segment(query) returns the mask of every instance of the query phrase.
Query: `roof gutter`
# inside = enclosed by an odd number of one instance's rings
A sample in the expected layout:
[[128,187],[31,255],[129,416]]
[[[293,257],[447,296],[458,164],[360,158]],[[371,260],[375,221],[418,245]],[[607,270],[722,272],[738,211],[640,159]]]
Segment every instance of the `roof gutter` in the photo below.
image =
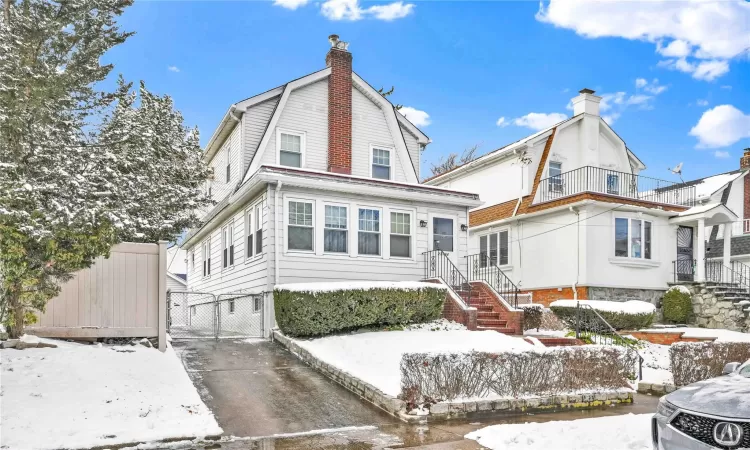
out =
[[209,161],[214,156],[219,137],[222,133],[224,129],[230,122],[232,120],[239,122],[241,120],[241,116],[239,117],[235,116],[235,112],[244,113],[239,109],[238,109],[236,104],[232,104],[223,117],[219,125],[216,129],[206,145],[204,154],[203,156],[204,160]]

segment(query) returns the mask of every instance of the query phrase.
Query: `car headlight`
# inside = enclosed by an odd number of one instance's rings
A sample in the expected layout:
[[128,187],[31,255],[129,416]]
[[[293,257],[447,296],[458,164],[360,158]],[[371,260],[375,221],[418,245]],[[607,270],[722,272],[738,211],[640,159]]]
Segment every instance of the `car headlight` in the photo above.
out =
[[668,418],[676,412],[677,408],[662,397],[659,402],[657,408],[657,414],[662,415]]

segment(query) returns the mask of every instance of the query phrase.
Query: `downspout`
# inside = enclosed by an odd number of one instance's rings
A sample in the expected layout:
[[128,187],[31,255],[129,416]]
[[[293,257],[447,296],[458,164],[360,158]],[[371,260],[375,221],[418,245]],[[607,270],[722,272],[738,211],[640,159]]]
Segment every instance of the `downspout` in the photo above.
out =
[[283,184],[281,181],[277,181],[275,192],[274,210],[275,230],[275,238],[276,242],[274,254],[275,269],[274,274],[275,275],[274,284],[279,284],[279,256],[281,249],[280,245],[281,227],[280,218],[283,217],[283,207],[281,215],[279,212],[279,208],[280,194]]
[[[520,183],[519,195],[516,206],[515,207],[513,213],[511,217],[515,217],[522,201],[523,195],[523,182],[524,166],[519,164],[519,168],[521,172]],[[518,154],[518,149],[514,149],[514,154]]]
[[232,120],[239,124],[240,130],[239,156],[240,177],[244,175],[244,137],[242,121],[242,117],[235,116],[235,112],[237,111],[235,103],[230,106],[229,115]]
[[580,219],[579,215],[580,213],[577,208],[571,206],[569,209],[576,215],[577,222],[576,223],[577,226],[576,231],[577,235],[576,244],[576,275],[575,280],[572,286],[574,300],[578,300],[577,293],[577,286],[579,281],[580,261]]

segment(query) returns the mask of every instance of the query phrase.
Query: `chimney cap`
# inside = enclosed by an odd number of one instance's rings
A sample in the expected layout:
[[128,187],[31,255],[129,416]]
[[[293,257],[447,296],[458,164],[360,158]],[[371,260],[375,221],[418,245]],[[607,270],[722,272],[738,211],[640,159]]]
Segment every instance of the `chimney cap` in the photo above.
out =
[[586,88],[579,90],[580,95],[581,94],[594,94],[595,92],[594,90]]
[[331,45],[331,48],[340,50],[347,51],[349,43],[347,42],[342,41],[339,39],[339,35],[335,34],[331,34],[328,38],[329,41]]

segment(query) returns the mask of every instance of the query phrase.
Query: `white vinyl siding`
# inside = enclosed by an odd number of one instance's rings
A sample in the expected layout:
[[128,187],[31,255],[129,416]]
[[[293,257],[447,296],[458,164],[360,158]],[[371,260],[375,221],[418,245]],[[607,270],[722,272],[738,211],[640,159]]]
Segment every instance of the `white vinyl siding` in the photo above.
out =
[[419,178],[420,174],[420,149],[417,137],[416,137],[409,131],[404,127],[400,125],[401,132],[403,136],[409,155],[411,162],[406,162],[403,164],[411,163]]
[[273,112],[281,96],[277,96],[248,108],[243,117],[244,160],[241,176],[244,176],[254,156],[267,127]]
[[391,149],[391,179],[402,182],[406,181],[404,164],[409,164],[408,170],[412,170],[410,161],[401,161],[396,150],[395,139],[402,140],[402,135],[392,136],[382,109],[356,88],[353,88],[352,99],[352,175],[371,178],[372,172],[371,147],[377,147]]

